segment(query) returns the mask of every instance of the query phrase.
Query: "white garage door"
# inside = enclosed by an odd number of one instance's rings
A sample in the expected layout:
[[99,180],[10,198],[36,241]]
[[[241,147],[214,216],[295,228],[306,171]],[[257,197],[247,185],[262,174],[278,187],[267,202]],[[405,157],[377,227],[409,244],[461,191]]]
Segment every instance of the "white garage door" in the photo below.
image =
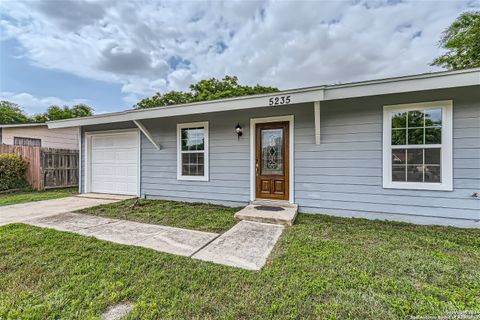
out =
[[138,131],[126,132],[107,134],[95,134],[91,136],[91,158],[90,191],[100,193],[124,194],[129,195],[137,195],[138,185],[139,146]]

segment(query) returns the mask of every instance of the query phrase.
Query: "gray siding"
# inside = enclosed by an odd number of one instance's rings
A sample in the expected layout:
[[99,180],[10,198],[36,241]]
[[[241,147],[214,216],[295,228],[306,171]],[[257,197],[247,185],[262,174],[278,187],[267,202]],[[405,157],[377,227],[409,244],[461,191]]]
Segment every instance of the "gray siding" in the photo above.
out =
[[[149,198],[159,198],[220,203],[231,205],[245,205],[249,200],[250,189],[249,176],[249,123],[251,118],[293,114],[295,118],[295,169],[295,200],[302,212],[332,214],[342,216],[400,220],[421,223],[453,224],[461,226],[479,225],[480,216],[480,200],[471,196],[473,192],[480,192],[480,87],[475,87],[400,94],[322,102],[321,109],[321,145],[315,145],[313,104],[293,105],[285,107],[275,107],[148,120],[142,121],[162,146],[162,150],[156,150],[146,138],[142,136],[141,173],[141,194]],[[454,103],[453,153],[454,161],[454,191],[431,191],[382,189],[382,125],[383,105],[452,99]],[[209,121],[210,137],[210,181],[177,181],[176,123]],[[233,130],[238,121],[244,129],[244,135],[238,140]]]
[[[149,197],[156,197],[178,199],[193,201],[206,201],[214,203],[223,203],[231,205],[243,205],[249,202],[250,188],[249,176],[250,138],[249,126],[250,118],[265,117],[277,115],[287,115],[293,113],[298,121],[305,122],[313,111],[311,104],[292,107],[284,107],[216,113],[184,117],[177,117],[146,120],[142,122],[149,130],[160,144],[162,149],[157,151],[147,139],[142,138],[142,177],[141,192]],[[197,122],[198,121],[209,121],[210,155],[210,178],[208,182],[196,181],[177,181],[177,152],[176,129],[177,123]],[[237,123],[241,124],[243,128],[243,136],[238,140],[234,130]]]
[[[321,145],[314,145],[314,136],[307,132],[313,130],[313,124],[305,125],[306,133],[296,140],[296,202],[300,205],[303,212],[324,213],[345,216],[362,217],[446,224],[452,223],[451,219],[462,219],[466,221],[455,221],[457,225],[473,225],[475,220],[480,220],[480,200],[472,197],[472,193],[480,191],[480,92],[478,87],[416,93],[334,101],[322,104],[321,133]],[[383,105],[390,104],[441,100],[454,99],[454,124],[453,148],[454,166],[454,192],[382,189],[382,125]]]

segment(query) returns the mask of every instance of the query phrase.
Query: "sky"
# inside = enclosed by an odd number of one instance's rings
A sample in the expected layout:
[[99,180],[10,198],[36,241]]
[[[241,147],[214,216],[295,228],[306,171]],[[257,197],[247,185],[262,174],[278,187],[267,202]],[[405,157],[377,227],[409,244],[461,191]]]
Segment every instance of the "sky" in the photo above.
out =
[[44,111],[50,105],[69,105],[84,103],[94,107],[96,114],[129,109],[142,98],[171,90],[188,90],[189,85],[203,79],[228,75],[237,75],[241,84],[274,86],[280,89],[357,81],[437,71],[442,69],[429,65],[434,58],[445,52],[439,45],[441,34],[462,12],[480,9],[480,0],[435,1],[402,1],[386,0],[358,1],[189,1],[45,0],[41,1],[0,0],[0,99],[14,102],[22,106],[27,113],[32,114]]

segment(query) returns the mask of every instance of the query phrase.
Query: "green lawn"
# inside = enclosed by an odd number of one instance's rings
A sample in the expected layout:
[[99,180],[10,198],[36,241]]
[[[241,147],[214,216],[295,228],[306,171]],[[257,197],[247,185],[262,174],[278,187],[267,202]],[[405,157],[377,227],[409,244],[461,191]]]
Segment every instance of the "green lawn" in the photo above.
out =
[[233,214],[242,208],[233,208],[216,205],[197,203],[192,203],[158,200],[140,200],[135,207],[132,207],[136,200],[127,200],[125,201],[84,209],[78,212],[86,214],[96,215],[111,218],[123,219],[155,224],[212,232],[222,232],[231,228],[236,222]]
[[444,315],[448,312],[463,310],[480,310],[480,230],[473,230],[426,226],[300,214],[295,225],[286,229],[276,246],[266,266],[259,272],[252,272],[157,252],[147,249],[114,244],[79,235],[18,224],[0,227],[0,319],[96,319],[111,305],[124,301],[133,302],[134,308],[128,319],[217,319],[325,318],[330,319],[396,319],[414,315]]
[[12,193],[4,194],[0,194],[0,206],[7,205],[15,204],[34,201],[46,200],[60,198],[69,196],[78,192],[77,186],[72,188],[50,189],[51,190],[39,191],[32,190],[30,191],[20,191]]

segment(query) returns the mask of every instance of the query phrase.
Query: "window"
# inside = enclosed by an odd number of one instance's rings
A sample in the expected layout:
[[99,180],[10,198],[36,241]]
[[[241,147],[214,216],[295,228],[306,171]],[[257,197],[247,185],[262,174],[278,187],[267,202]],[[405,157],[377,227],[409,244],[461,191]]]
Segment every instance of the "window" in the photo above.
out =
[[388,106],[384,106],[383,149],[383,187],[391,188],[437,190],[452,190],[452,101],[433,102]]
[[177,127],[177,148],[178,152],[177,157],[177,178],[180,180],[193,180],[208,181],[208,171],[209,167],[208,156],[208,122],[196,122],[198,123],[178,124]]
[[41,147],[41,139],[30,138],[20,137],[14,137],[14,145],[25,146]]

